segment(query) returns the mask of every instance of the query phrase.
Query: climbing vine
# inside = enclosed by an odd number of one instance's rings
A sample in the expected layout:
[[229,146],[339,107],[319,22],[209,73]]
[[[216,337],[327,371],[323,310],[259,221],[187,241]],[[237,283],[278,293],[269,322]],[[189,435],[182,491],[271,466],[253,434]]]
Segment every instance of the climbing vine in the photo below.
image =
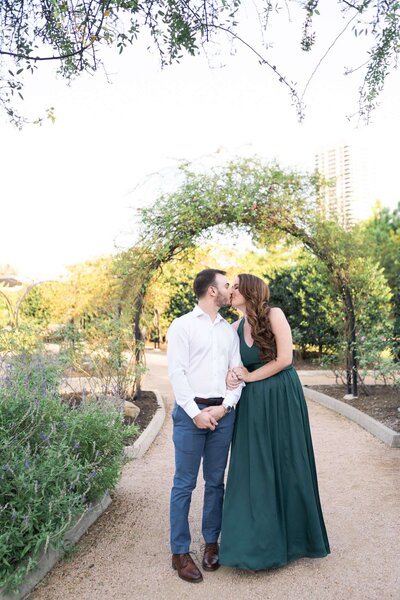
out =
[[139,242],[130,252],[125,280],[125,295],[134,299],[134,312],[135,334],[140,337],[139,319],[144,305],[147,287],[161,266],[194,247],[205,237],[210,236],[215,232],[236,236],[245,231],[251,235],[255,243],[265,248],[279,240],[302,245],[326,265],[333,284],[342,301],[348,359],[347,366],[349,391],[357,396],[357,356],[356,317],[353,298],[356,291],[352,275],[355,263],[360,270],[360,258],[364,251],[361,240],[354,231],[346,231],[334,222],[322,220],[319,208],[321,189],[324,183],[318,176],[282,169],[276,164],[266,164],[257,159],[239,159],[205,173],[195,172],[188,164],[181,167],[182,183],[174,193],[162,195],[150,206],[141,210],[141,229]]

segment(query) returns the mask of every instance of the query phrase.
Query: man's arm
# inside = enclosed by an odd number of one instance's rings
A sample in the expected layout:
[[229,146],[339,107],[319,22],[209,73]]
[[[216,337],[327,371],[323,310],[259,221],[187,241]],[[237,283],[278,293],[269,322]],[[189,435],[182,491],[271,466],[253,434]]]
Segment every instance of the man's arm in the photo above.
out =
[[[214,417],[218,421],[226,415],[228,411],[232,410],[236,405],[240,397],[242,389],[245,385],[244,382],[240,382],[240,384],[234,389],[227,391],[224,399],[222,405],[213,407],[208,407],[202,410],[206,411]],[[239,342],[239,338],[235,330],[229,353],[229,368],[237,367],[238,365],[242,365],[240,354]]]
[[201,412],[194,400],[195,394],[191,388],[186,375],[189,368],[189,337],[187,329],[181,321],[175,320],[171,325],[167,333],[167,340],[168,374],[174,393],[177,404],[182,407],[189,416],[193,419]]
[[[242,363],[240,353],[239,337],[236,331],[234,331],[233,339],[231,344],[229,356],[229,368],[233,368],[243,364]],[[244,386],[243,381],[241,385],[233,389],[228,389],[223,402],[223,406],[227,408],[232,407],[231,408],[235,407],[240,398],[241,393]]]
[[187,330],[182,322],[175,320],[171,325],[168,331],[167,336],[168,344],[167,349],[169,378],[172,386],[177,404],[182,407],[198,428],[214,430],[217,425],[217,421],[213,415],[202,412],[197,405],[194,400],[195,395],[189,383],[186,375],[189,367],[189,336]]

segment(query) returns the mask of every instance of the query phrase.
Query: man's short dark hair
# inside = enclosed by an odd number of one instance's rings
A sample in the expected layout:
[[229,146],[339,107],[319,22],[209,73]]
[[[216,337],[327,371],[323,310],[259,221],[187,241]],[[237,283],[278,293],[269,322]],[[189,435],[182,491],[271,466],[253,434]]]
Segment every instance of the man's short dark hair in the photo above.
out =
[[226,275],[226,271],[215,269],[206,269],[198,273],[193,283],[193,288],[196,295],[197,299],[204,297],[210,285],[215,285],[216,281],[216,274]]

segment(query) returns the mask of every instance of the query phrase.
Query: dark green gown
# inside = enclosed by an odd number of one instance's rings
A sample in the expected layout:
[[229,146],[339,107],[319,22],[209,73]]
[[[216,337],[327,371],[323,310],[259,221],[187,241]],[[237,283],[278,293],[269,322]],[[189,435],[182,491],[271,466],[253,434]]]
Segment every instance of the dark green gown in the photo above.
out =
[[[220,564],[244,569],[259,570],[278,567],[301,557],[325,557],[330,551],[320,503],[315,463],[306,403],[298,376],[294,368],[290,366],[270,378],[246,384],[238,404],[223,511],[220,553]],[[242,318],[238,329],[242,362],[250,372],[263,365],[259,350],[255,345],[249,348],[244,339]]]

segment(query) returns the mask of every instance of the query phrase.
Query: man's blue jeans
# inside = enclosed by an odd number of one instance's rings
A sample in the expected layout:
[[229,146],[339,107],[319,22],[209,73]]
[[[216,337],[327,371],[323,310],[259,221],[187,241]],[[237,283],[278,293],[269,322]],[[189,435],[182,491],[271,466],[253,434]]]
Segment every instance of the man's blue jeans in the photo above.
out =
[[[223,497],[224,493],[224,476],[233,429],[235,416],[234,410],[224,416],[219,422],[215,430],[197,428],[192,420],[182,408],[175,404],[172,414],[173,422],[173,438],[175,449],[175,475],[171,492],[170,513],[170,537],[172,554],[183,554],[189,552],[191,539],[188,520],[192,492],[196,486],[201,459],[203,459],[203,475],[205,483],[202,524],[202,533],[206,543],[213,543],[217,541],[220,533]],[[200,409],[205,407],[201,404]]]

